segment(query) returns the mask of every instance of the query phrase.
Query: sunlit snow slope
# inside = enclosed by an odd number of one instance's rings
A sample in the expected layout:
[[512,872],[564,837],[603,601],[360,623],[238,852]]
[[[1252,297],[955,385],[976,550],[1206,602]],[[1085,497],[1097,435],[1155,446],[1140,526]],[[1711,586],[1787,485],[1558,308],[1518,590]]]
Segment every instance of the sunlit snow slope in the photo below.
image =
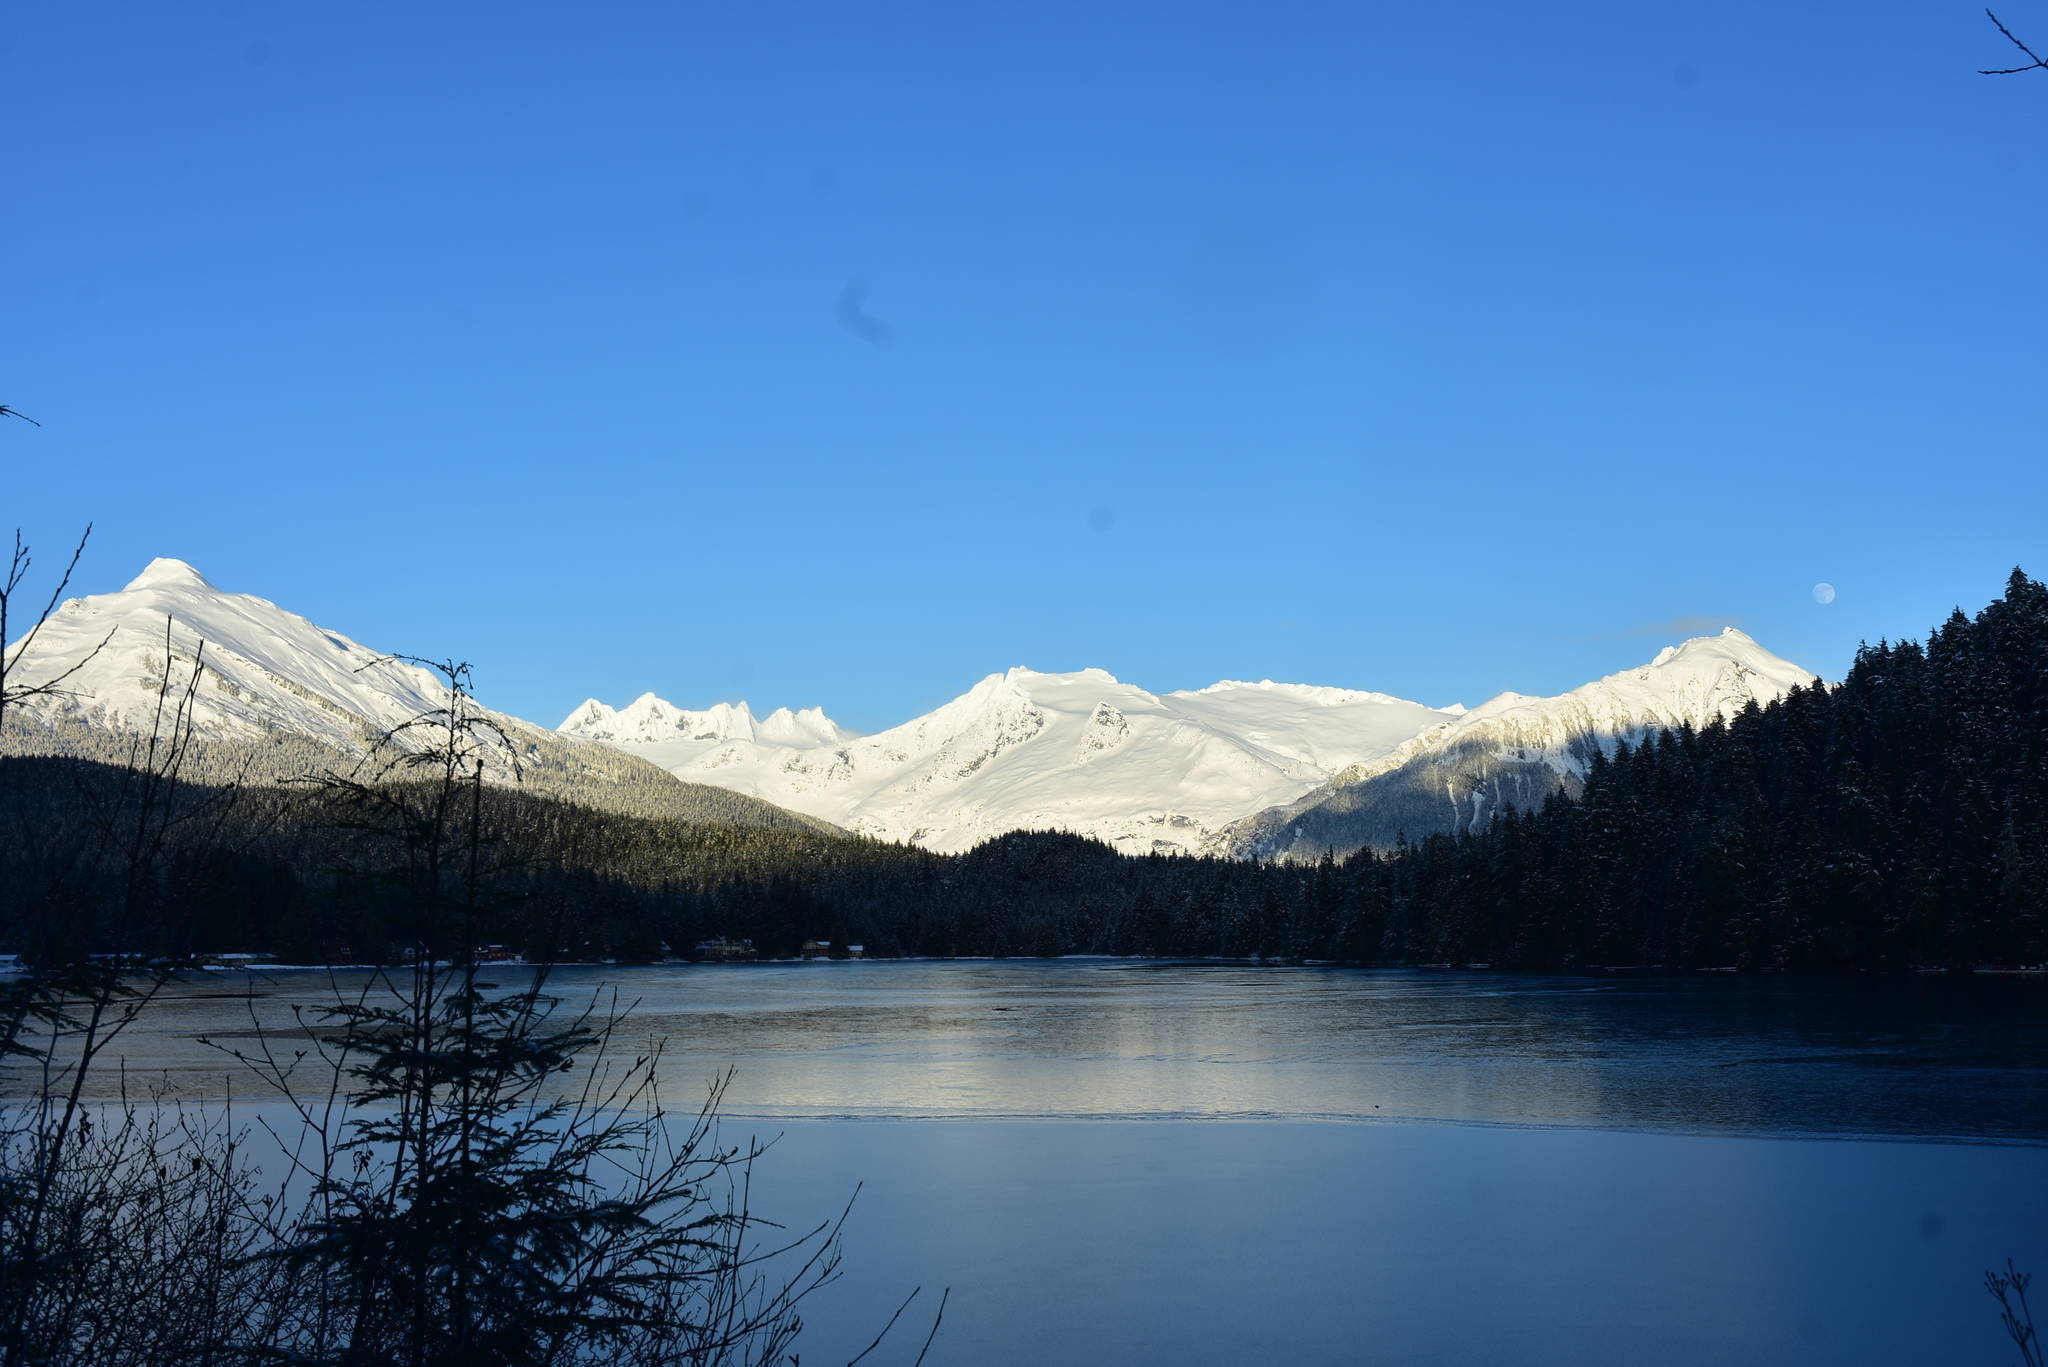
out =
[[[158,715],[168,669],[172,706],[190,700],[190,723],[209,755],[260,756],[307,773],[366,753],[395,727],[446,705],[449,693],[435,672],[396,660],[261,598],[219,590],[182,560],[157,559],[121,591],[66,601],[34,636],[7,645],[9,693],[53,683],[58,690],[9,708],[7,743],[24,749],[120,758],[119,737],[147,735],[164,722]],[[505,714],[478,707],[475,714],[496,724],[513,744],[523,786],[532,792],[633,815],[722,824],[814,830],[820,824],[722,787],[687,784],[611,747],[554,732]],[[103,734],[118,738],[111,750],[80,749],[73,740]],[[260,780],[277,778],[268,762],[251,771]],[[510,780],[511,765],[500,762],[493,776]],[[280,750],[280,738],[313,744]],[[51,729],[29,735],[39,718]]]
[[[1550,699],[1504,694],[1475,709],[1434,709],[1381,694],[1292,684],[1224,682],[1199,690],[1155,695],[1097,670],[1051,675],[1020,668],[992,675],[937,710],[874,736],[851,734],[816,708],[757,716],[742,702],[688,712],[649,694],[620,710],[587,701],[553,733],[496,713],[562,792],[582,800],[653,772],[620,754],[642,757],[752,814],[716,809],[715,819],[778,819],[752,798],[869,834],[953,852],[1015,829],[1062,829],[1104,838],[1127,852],[1182,851],[1298,859],[1478,824],[1504,805],[1533,806],[1554,788],[1574,789],[1592,755],[1665,726],[1699,725],[1777,696],[1812,677],[1733,630],[1666,649],[1652,662]],[[205,668],[192,707],[199,733],[246,739],[285,733],[359,754],[383,733],[446,700],[433,672],[389,658],[255,596],[222,592],[181,560],[155,560],[123,590],[65,602],[26,652],[10,644],[10,689],[61,679],[61,692],[27,700],[25,711],[56,721],[131,733],[150,730],[167,673],[181,686],[203,642]]]
[[352,750],[413,716],[442,705],[448,694],[432,671],[391,659],[261,598],[218,590],[183,560],[155,559],[121,591],[68,600],[48,620],[27,652],[12,644],[10,684],[26,687],[61,679],[61,693],[29,700],[28,710],[118,730],[146,732],[152,726],[167,670],[181,685],[203,648],[204,675],[192,705],[193,726],[202,735],[253,735],[272,728]]
[[1345,767],[1383,755],[1452,714],[1380,694],[1291,684],[1224,682],[1201,690],[1155,695],[1096,669],[1051,675],[1020,668],[989,676],[954,701],[889,731],[860,738],[844,731],[817,709],[756,719],[744,703],[688,712],[648,694],[617,712],[592,699],[572,713],[561,728],[643,754],[684,779],[730,787],[865,833],[953,852],[1015,829],[1061,829],[1100,837],[1128,852],[1193,851],[1233,820],[1308,792]]
[[1302,859],[1372,847],[1389,848],[1402,836],[1416,840],[1433,833],[1478,828],[1506,804],[1525,809],[1539,805],[1553,789],[1575,792],[1595,752],[1611,753],[1619,742],[1637,743],[1656,730],[1732,718],[1752,702],[1766,703],[1816,676],[1772,654],[1739,630],[1730,627],[1717,636],[1695,638],[1665,649],[1644,665],[1548,698],[1505,693],[1417,735],[1384,754],[1350,766],[1313,791],[1284,806],[1239,821],[1209,846],[1212,852],[1252,857]]

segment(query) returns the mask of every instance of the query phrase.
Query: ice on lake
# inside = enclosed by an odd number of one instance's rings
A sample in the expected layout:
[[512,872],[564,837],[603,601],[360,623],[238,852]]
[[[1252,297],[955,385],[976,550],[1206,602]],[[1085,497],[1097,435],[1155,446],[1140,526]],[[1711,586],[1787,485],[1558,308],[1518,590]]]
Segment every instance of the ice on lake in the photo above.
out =
[[[764,1213],[799,1227],[827,1215],[864,1182],[847,1238],[847,1276],[812,1305],[805,1361],[845,1361],[913,1285],[954,1291],[931,1361],[975,1364],[1506,1363],[2002,1363],[2012,1357],[1980,1275],[2006,1258],[2048,1272],[2048,983],[1959,979],[1799,983],[1709,975],[1665,980],[1065,961],[566,969],[554,981],[565,998],[615,988],[634,1005],[632,1032],[666,1039],[670,1096],[684,1100],[729,1066],[728,1131],[782,1136],[759,1168],[755,1200]],[[318,975],[230,976],[180,987],[125,1044],[132,1072],[166,1072],[188,1093],[216,1091],[221,1062],[194,1040],[282,1020],[329,989]],[[907,1363],[923,1333],[912,1312],[891,1343]]]

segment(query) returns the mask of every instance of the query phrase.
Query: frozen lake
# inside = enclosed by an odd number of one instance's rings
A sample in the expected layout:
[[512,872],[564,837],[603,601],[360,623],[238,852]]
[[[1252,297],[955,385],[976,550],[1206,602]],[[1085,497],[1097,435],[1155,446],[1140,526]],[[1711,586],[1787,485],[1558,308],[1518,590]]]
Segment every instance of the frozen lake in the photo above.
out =
[[[611,984],[636,1005],[632,1033],[667,1038],[671,1099],[682,1100],[720,1067],[739,1070],[726,1106],[731,1129],[782,1135],[757,1177],[757,1206],[792,1223],[811,1223],[865,1182],[848,1235],[848,1277],[814,1303],[804,1359],[843,1362],[911,1285],[954,1288],[933,1361],[960,1363],[1838,1363],[2007,1362],[2011,1357],[1980,1273],[2008,1257],[2048,1273],[2048,982],[1925,977],[1901,983],[1794,983],[1740,978],[1604,979],[1072,960],[563,970],[555,981],[566,998]],[[169,1073],[184,1093],[217,1092],[222,1068],[195,1036],[229,1037],[249,1024],[244,979],[226,976],[176,987],[123,1044],[131,1072]],[[284,974],[247,984],[267,1021],[326,992],[324,975]]]

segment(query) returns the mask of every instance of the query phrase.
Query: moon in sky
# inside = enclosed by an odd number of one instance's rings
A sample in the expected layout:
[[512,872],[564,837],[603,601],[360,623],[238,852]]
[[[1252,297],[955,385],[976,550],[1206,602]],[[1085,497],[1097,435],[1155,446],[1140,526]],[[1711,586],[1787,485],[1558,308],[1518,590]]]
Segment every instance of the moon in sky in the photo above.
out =
[[1812,595],[1816,603],[1824,605],[1832,603],[1836,597],[1836,591],[1833,585],[1829,583],[1824,582],[1813,585]]

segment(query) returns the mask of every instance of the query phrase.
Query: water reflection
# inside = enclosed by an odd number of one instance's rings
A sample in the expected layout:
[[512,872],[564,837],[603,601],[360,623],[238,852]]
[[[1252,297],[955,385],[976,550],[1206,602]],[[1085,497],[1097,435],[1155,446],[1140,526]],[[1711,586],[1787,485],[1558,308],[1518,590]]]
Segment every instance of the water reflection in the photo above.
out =
[[[553,983],[571,1001],[614,990],[634,1007],[629,1034],[666,1040],[670,1095],[693,1094],[712,1073],[736,1067],[729,1111],[768,1116],[1033,1117],[1261,1117],[1451,1121],[1771,1134],[1860,1135],[2048,1140],[2048,982],[1956,978],[1814,983],[1710,976],[1619,980],[1531,976],[1072,960],[564,969]],[[317,1008],[331,990],[324,974],[280,974],[260,979],[212,979],[174,986],[121,1043],[132,1076],[168,1073],[185,1093],[218,1092],[229,1069],[197,1037],[249,1039],[252,1012],[271,1029],[289,1029],[292,1007]]]

